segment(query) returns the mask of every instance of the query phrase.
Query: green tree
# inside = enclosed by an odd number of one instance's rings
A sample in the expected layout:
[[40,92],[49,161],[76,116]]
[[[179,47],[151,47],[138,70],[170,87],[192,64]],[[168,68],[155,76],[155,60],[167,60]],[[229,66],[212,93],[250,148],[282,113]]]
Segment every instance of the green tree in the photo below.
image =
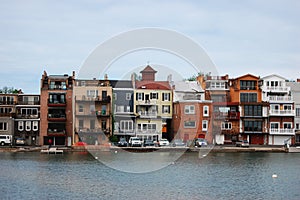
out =
[[16,89],[12,87],[9,87],[5,86],[1,89],[0,90],[0,94],[18,94],[20,90]]

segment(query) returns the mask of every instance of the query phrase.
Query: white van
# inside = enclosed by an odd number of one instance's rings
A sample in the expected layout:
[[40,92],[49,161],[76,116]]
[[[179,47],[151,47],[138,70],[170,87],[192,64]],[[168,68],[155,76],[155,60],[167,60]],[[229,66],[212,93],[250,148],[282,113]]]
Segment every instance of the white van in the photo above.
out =
[[12,135],[0,135],[0,145],[3,146],[7,144],[7,145],[11,145],[12,143]]

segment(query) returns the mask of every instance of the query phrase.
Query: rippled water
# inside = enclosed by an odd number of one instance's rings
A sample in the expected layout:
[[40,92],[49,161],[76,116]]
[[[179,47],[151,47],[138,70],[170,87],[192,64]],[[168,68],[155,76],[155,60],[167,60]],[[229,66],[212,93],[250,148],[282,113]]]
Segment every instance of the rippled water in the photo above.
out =
[[[117,171],[106,166],[87,153],[69,153],[62,155],[51,155],[36,153],[0,153],[0,199],[296,199],[300,199],[300,154],[278,153],[210,153],[204,159],[199,159],[197,153],[186,153],[178,160],[163,169],[147,173],[136,174]],[[274,173],[278,174],[278,178],[271,178]]]

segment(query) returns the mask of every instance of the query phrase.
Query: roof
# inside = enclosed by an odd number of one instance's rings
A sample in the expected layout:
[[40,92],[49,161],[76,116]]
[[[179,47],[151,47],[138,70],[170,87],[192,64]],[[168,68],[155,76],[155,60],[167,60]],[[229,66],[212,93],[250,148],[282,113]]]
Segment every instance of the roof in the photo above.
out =
[[161,90],[171,90],[171,86],[170,86],[168,81],[136,81],[136,89],[144,89]]
[[271,74],[271,75],[266,76],[260,79],[266,80],[264,79],[269,79],[275,77],[276,77],[283,80],[287,80],[287,79],[279,75],[275,74]]
[[197,81],[176,81],[175,83],[174,81],[175,91],[188,92],[204,92],[204,91],[201,86]]
[[130,80],[110,80],[111,86],[114,88],[133,88],[132,81]]
[[233,79],[242,79],[246,77],[252,77],[256,79],[259,79],[259,77],[248,73],[248,74],[243,75]]
[[158,71],[156,71],[149,65],[148,65],[141,71],[139,72],[141,73],[146,72],[150,73],[149,72],[155,73]]

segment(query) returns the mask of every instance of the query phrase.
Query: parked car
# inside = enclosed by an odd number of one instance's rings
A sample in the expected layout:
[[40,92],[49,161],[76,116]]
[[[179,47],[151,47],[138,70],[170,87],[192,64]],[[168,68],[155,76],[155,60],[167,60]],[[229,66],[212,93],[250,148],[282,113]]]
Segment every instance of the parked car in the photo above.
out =
[[237,141],[236,144],[237,147],[249,147],[249,142],[247,140],[243,140],[241,141]]
[[144,142],[144,146],[154,146],[154,144],[153,140],[145,140]]
[[15,140],[15,144],[18,145],[25,145],[25,139],[21,138],[18,138]]
[[185,146],[185,144],[182,139],[174,139],[172,143],[172,146],[176,147],[177,146]]
[[1,146],[7,145],[11,145],[12,143],[12,136],[10,135],[0,135],[0,142]]
[[208,145],[207,140],[202,138],[199,138],[195,140],[195,146],[199,147],[206,146]]
[[141,147],[143,144],[142,140],[138,137],[130,137],[129,142],[129,144],[131,147],[136,146]]
[[128,145],[128,143],[125,138],[120,138],[119,143],[118,141],[118,146],[121,147],[127,147]]
[[163,138],[158,141],[158,146],[169,146],[170,144],[168,140]]

